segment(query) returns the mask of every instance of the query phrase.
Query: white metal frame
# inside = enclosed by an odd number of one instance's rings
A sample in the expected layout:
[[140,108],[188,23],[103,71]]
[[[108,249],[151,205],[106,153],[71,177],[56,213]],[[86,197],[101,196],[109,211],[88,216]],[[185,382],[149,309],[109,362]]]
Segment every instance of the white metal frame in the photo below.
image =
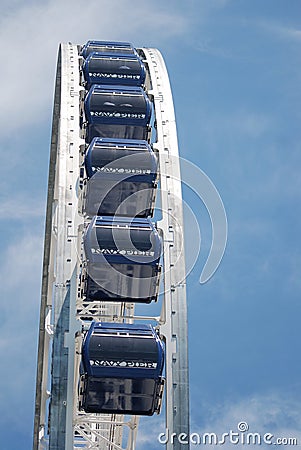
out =
[[[182,202],[181,180],[175,117],[172,96],[169,79],[165,64],[161,54],[157,49],[142,49],[146,59],[150,74],[155,105],[158,137],[156,146],[159,151],[162,219],[157,225],[163,230],[164,242],[164,300],[160,320],[160,333],[164,336],[166,344],[166,390],[165,394],[166,412],[166,428],[172,433],[189,435],[189,393],[187,327],[187,316],[185,270],[184,237]],[[173,445],[170,441],[166,445],[167,449],[179,449],[184,446],[176,440]]]
[[[174,109],[168,76],[162,56],[157,49],[138,49],[145,63],[148,73],[147,91],[154,103],[157,128],[157,141],[154,145],[154,150],[158,151],[160,166],[160,188],[157,195],[161,195],[162,218],[157,227],[163,230],[164,242],[164,256],[162,309],[159,317],[135,315],[134,303],[121,304],[101,302],[83,305],[78,295],[78,278],[81,268],[81,247],[83,220],[78,213],[77,187],[79,172],[81,140],[79,130],[79,104],[80,98],[78,45],[61,44],[58,60],[51,149],[44,255],[37,378],[34,438],[34,450],[46,448],[50,450],[59,449],[71,450],[78,448],[112,450],[118,449],[135,450],[139,417],[133,416],[87,414],[78,410],[79,367],[82,338],[80,317],[93,310],[95,320],[118,321],[155,320],[159,331],[165,342],[166,358],[166,376],[165,393],[166,427],[172,433],[189,433],[189,412],[186,297],[181,182]],[[183,448],[181,444],[176,441],[166,445],[167,450]],[[51,397],[51,418],[48,417],[49,397]],[[49,423],[49,434],[47,430],[47,418]],[[122,443],[127,433],[126,444]]]

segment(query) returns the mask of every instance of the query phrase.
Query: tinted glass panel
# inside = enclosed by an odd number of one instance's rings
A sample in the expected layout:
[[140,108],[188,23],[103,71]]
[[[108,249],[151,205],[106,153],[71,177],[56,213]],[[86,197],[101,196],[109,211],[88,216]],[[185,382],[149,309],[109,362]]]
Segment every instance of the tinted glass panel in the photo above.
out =
[[[96,233],[98,244],[101,249],[105,248],[117,250],[123,247],[130,250],[134,248],[135,249],[142,251],[150,250],[152,246],[151,237],[152,239],[153,232],[148,229],[137,229],[121,227],[96,227]],[[118,241],[118,245],[116,245],[117,239]]]
[[142,95],[112,93],[108,93],[94,92],[90,99],[89,106],[89,112],[97,113],[97,117],[107,117],[111,115],[114,117],[121,117],[138,118],[144,119],[146,116],[146,102],[144,96]]
[[86,296],[91,300],[118,301],[126,301],[147,303],[156,299],[157,283],[159,275],[157,268],[149,265],[127,264],[115,264],[105,265],[96,264],[89,266],[89,272],[90,276],[87,277],[86,288]]
[[142,379],[140,380],[112,378],[100,379],[90,378],[87,382],[84,399],[84,410],[87,412],[137,414],[142,415],[151,415],[154,413],[156,401],[156,390],[157,384],[155,380]]
[[118,210],[118,215],[133,217],[137,216],[142,217],[146,217],[151,213],[152,193],[152,183],[125,181],[123,181],[117,184],[115,181],[106,180],[101,174],[96,174],[93,178],[88,181],[87,186],[84,210],[89,216],[100,215],[114,215]]
[[93,52],[113,53],[120,54],[135,54],[135,51],[131,44],[127,43],[113,43],[98,41],[100,42],[97,42],[93,41],[88,43],[84,46],[82,54],[86,59],[88,55]]
[[97,360],[101,359],[115,361],[151,362],[156,364],[158,361],[158,356],[157,343],[153,337],[139,337],[131,335],[120,335],[122,336],[115,335],[111,336],[100,333],[93,333],[89,342],[89,351],[90,359]]
[[105,166],[109,164],[108,172],[112,172],[111,168],[124,168],[137,169],[137,174],[141,169],[151,171],[153,166],[153,153],[147,151],[135,150],[116,148],[105,148],[95,147],[91,153],[91,166],[95,168],[94,171]]
[[134,58],[118,57],[103,56],[94,53],[89,56],[83,67],[85,78],[87,82],[97,84],[115,84],[142,85],[145,79],[145,71],[140,59],[138,57]]
[[116,125],[106,124],[96,124],[88,126],[88,131],[86,141],[89,144],[94,137],[110,138],[127,139],[132,139],[143,140],[147,138],[148,132],[147,128],[144,126],[124,125],[114,124]]

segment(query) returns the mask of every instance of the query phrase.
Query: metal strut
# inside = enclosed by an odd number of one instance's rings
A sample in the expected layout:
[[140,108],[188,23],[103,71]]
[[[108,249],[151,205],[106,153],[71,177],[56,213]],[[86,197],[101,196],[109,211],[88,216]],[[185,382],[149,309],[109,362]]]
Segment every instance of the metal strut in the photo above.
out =
[[[165,284],[164,314],[162,320],[161,332],[165,337],[167,349],[166,354],[166,377],[167,381],[166,394],[166,428],[171,433],[184,433],[189,437],[189,391],[187,321],[184,242],[184,235],[181,182],[176,126],[172,96],[167,70],[161,54],[157,49],[143,49],[151,76],[158,132],[158,140],[156,144],[159,150],[162,212],[162,220],[158,225],[162,230],[165,237],[164,260]],[[166,449],[180,449],[185,447],[176,440],[172,443],[168,441]]]

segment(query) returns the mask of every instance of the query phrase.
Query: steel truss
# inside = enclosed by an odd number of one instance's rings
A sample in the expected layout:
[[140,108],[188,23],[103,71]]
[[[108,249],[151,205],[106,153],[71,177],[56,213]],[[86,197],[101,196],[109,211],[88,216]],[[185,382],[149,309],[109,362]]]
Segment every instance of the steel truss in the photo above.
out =
[[[68,43],[60,45],[57,67],[50,159],[40,318],[33,450],[68,450],[81,448],[102,450],[134,450],[136,445],[139,417],[103,414],[88,414],[78,409],[79,391],[79,366],[81,357],[82,331],[86,316],[101,321],[129,322],[151,320],[156,326],[165,343],[165,404],[166,426],[170,433],[189,433],[189,406],[187,340],[187,321],[181,180],[174,109],[168,75],[162,56],[158,50],[146,48],[137,49],[147,69],[146,92],[153,101],[157,131],[157,140],[152,147],[158,152],[160,169],[159,180],[160,187],[157,194],[160,198],[162,218],[157,224],[164,237],[164,264],[160,299],[162,306],[160,315],[154,317],[148,314],[136,315],[134,303],[88,302],[81,297],[79,279],[82,267],[82,247],[83,219],[78,212],[78,201],[77,186],[82,155],[80,150],[84,143],[79,134],[79,105],[81,94],[79,71],[80,63],[79,46]],[[165,445],[167,450],[185,448],[176,440]],[[143,308],[147,313],[147,305]]]

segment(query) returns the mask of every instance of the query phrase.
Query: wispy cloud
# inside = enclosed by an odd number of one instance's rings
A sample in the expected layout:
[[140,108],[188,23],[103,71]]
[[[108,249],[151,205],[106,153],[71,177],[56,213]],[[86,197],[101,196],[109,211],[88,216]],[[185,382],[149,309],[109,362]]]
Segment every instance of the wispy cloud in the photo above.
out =
[[1,200],[0,198],[0,221],[8,220],[10,221],[18,219],[19,220],[24,220],[40,218],[44,218],[45,214],[45,200],[40,198],[36,198],[29,194],[29,192],[27,196],[17,193],[12,196],[12,197]]
[[189,3],[194,6],[199,8],[204,12],[208,12],[212,10],[221,9],[230,4],[234,0],[201,0],[203,1],[195,0],[189,0],[188,4]]
[[[194,44],[196,51],[207,54],[217,57],[219,57],[227,59],[237,58],[237,55],[234,54],[232,49],[229,47],[223,46],[218,44],[214,38],[207,37],[202,39],[201,39]],[[241,56],[238,57],[241,59]]]
[[147,417],[143,417],[140,419],[138,432],[137,441],[141,450],[163,450],[164,446],[159,443],[158,438],[159,434],[165,431],[165,412],[162,411],[161,416]]
[[[200,410],[205,412],[202,418],[202,428],[197,423],[197,418],[191,427],[191,431],[199,433],[201,435],[206,432],[216,433],[220,437],[231,430],[235,432],[239,431],[237,427],[240,422],[246,422],[249,428],[249,433],[259,433],[263,436],[266,433],[270,433],[276,437],[296,437],[299,443],[301,440],[301,415],[299,405],[300,399],[283,390],[262,394],[257,394],[237,400],[229,400],[225,403],[221,404],[203,403]],[[236,448],[242,449],[246,446],[238,444]]]
[[39,311],[42,252],[42,241],[41,236],[27,233],[22,236],[19,231],[14,242],[10,244],[3,255],[0,268],[1,286],[1,314],[0,337],[0,351],[1,367],[6,369],[1,371],[0,380],[2,388],[0,392],[0,427],[3,432],[3,423],[9,423],[12,430],[29,434],[32,427],[32,418],[29,414],[32,410],[34,392],[37,336]]
[[300,44],[301,40],[301,29],[295,28],[291,26],[286,26],[281,23],[270,20],[258,20],[258,21],[254,23],[260,28],[265,31],[271,34],[275,37],[282,39],[299,42]]
[[[23,320],[23,313],[30,310],[33,305],[39,303],[35,297],[37,288],[39,289],[42,258],[42,235],[27,232],[23,235],[18,231],[13,242],[9,244],[4,255],[2,255],[2,262],[0,268],[0,276],[3,281],[1,284],[1,290],[5,297],[13,298],[15,307],[14,314],[7,318],[11,320],[17,317]],[[1,310],[9,312],[12,305],[8,302],[3,302]]]
[[[279,391],[262,394],[258,394],[240,399],[218,404],[210,402],[200,401],[196,404],[196,399],[201,399],[205,396],[200,395],[192,397],[192,409],[194,413],[192,419],[190,426],[190,431],[191,435],[195,433],[202,437],[206,433],[215,433],[220,440],[223,433],[238,432],[238,424],[244,422],[248,428],[247,432],[260,434],[262,438],[267,433],[271,433],[274,440],[281,436],[282,438],[289,437],[296,438],[299,444],[301,441],[301,415],[299,405],[299,399],[284,391]],[[166,431],[163,417],[155,417],[151,419],[151,429],[149,424],[150,418],[142,419],[139,426],[138,439],[139,444],[143,450],[159,450],[165,448],[158,440],[159,433],[166,433],[163,439],[168,436]],[[238,442],[234,447],[243,450],[246,446]],[[220,448],[220,445],[209,445],[213,448]],[[169,430],[169,437],[170,437],[173,430]],[[255,448],[255,446],[248,445],[249,448]],[[200,419],[202,426],[198,421]],[[201,414],[200,418],[197,417]]]
[[215,112],[211,114],[204,114],[200,121],[201,131],[209,142],[211,141],[218,142],[218,138],[235,140],[237,142],[242,142],[248,139],[257,139],[261,137],[265,134],[274,129],[275,125],[275,119],[270,115],[260,111],[237,108],[237,110],[233,109],[226,113],[228,114]]
[[6,107],[1,109],[0,118],[3,128],[2,133],[10,133],[13,129],[39,122],[45,118],[52,106],[53,89],[57,50],[59,42],[71,41],[75,43],[83,43],[89,39],[133,40],[136,45],[156,45],[160,33],[160,42],[185,32],[188,28],[187,19],[178,13],[168,10],[158,3],[150,7],[144,2],[126,0],[122,2],[115,0],[90,1],[88,7],[86,2],[82,0],[61,2],[57,0],[53,0],[49,2],[30,4],[6,15],[2,22],[0,33],[0,37],[3,48],[7,49],[5,59],[0,75],[0,82],[5,88],[2,92],[2,103]]

